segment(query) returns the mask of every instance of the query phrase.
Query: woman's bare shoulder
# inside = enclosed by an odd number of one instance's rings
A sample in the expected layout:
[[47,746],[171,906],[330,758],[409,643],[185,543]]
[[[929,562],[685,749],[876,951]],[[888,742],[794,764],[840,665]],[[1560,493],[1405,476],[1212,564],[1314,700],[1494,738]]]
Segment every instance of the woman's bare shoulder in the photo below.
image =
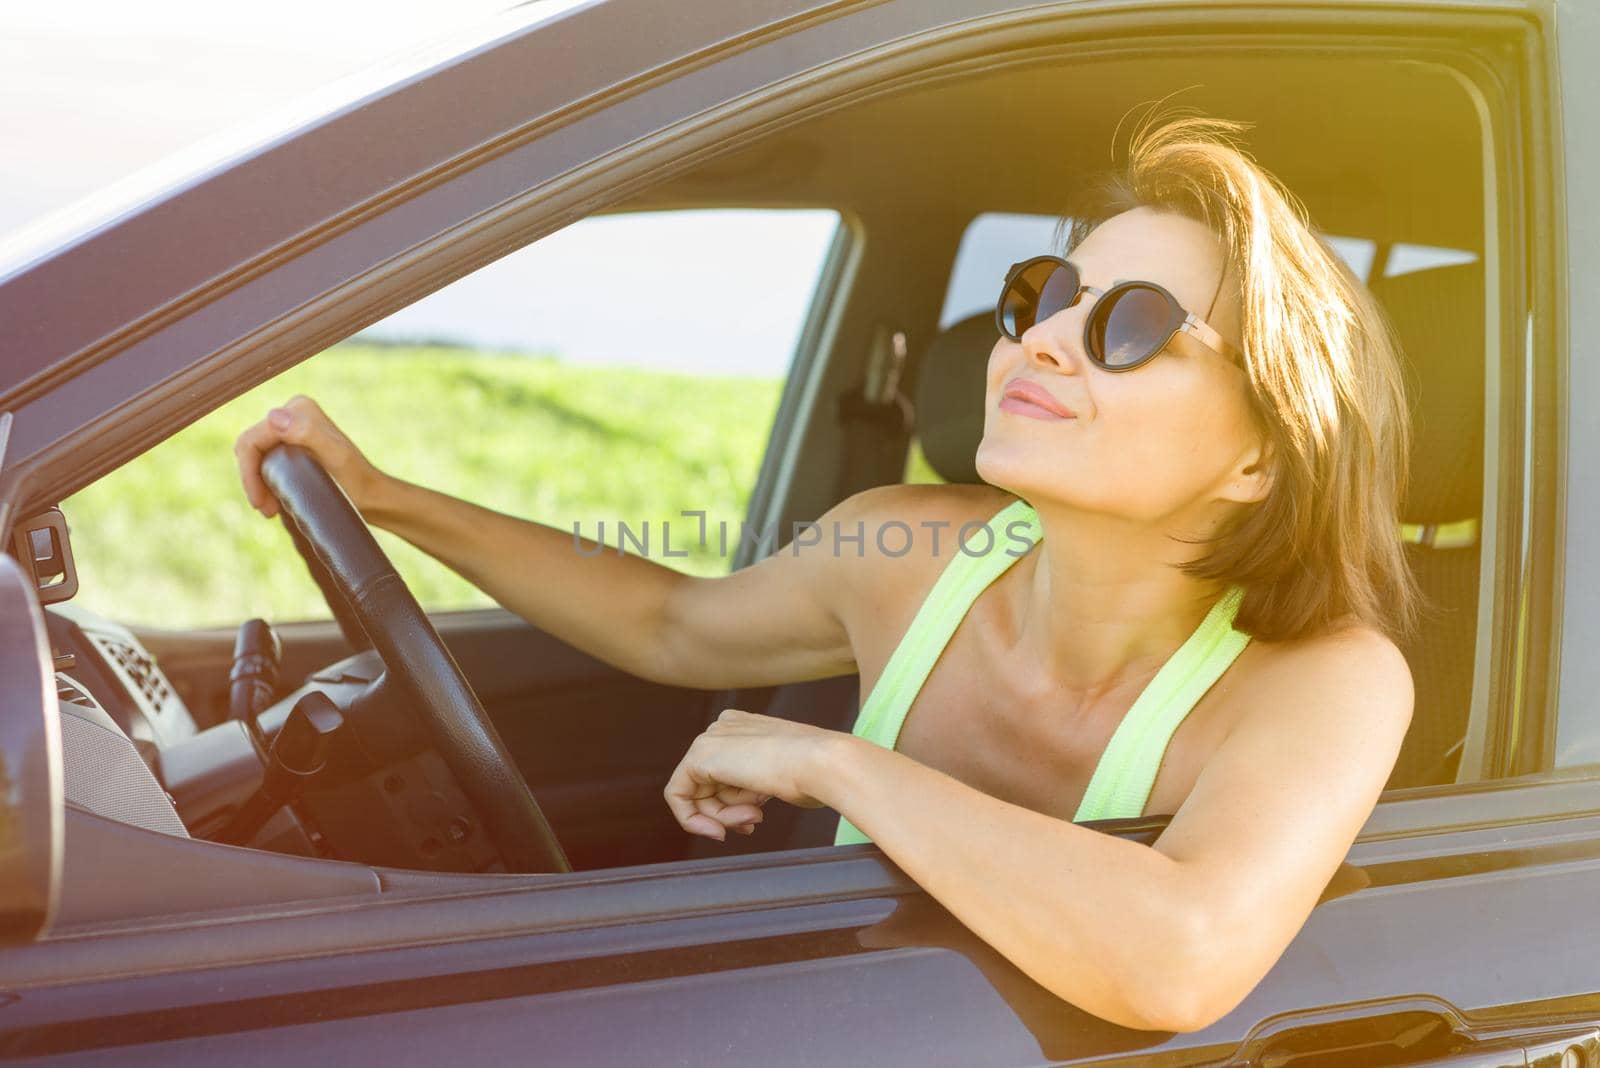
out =
[[1255,669],[1245,691],[1249,705],[1266,715],[1282,715],[1284,709],[1327,705],[1331,699],[1354,718],[1404,731],[1411,718],[1414,694],[1410,669],[1402,651],[1391,637],[1367,623],[1347,620],[1298,639],[1251,643],[1258,646]]
[[1251,790],[1292,793],[1308,782],[1316,782],[1324,795],[1323,814],[1336,811],[1343,796],[1351,837],[1392,774],[1411,723],[1413,698],[1410,670],[1398,646],[1377,628],[1353,623],[1290,640],[1253,639],[1236,665],[1243,673],[1226,672],[1215,692],[1224,726],[1189,797],[1202,809],[1235,805]]
[[1375,626],[1353,619],[1347,619],[1302,637],[1266,643],[1272,652],[1272,661],[1301,668],[1314,664],[1343,668],[1373,668],[1390,677],[1402,672],[1409,676],[1403,655],[1395,641]]

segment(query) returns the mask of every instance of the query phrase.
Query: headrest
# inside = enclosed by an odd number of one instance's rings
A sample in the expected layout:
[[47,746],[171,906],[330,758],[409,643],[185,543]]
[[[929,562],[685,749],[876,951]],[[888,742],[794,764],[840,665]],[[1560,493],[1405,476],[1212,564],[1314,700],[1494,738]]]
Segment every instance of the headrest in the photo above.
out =
[[983,434],[987,360],[999,336],[992,312],[985,312],[961,321],[941,332],[927,348],[919,369],[915,408],[918,438],[929,463],[940,476],[950,482],[969,483],[982,482],[975,469],[975,454]]
[[1412,415],[1412,451],[1407,499],[1401,513],[1404,521],[1416,524],[1442,524],[1481,516],[1482,503],[1485,357],[1484,277],[1481,262],[1422,270],[1375,280],[1369,286],[1391,317],[1408,367],[1407,381]]

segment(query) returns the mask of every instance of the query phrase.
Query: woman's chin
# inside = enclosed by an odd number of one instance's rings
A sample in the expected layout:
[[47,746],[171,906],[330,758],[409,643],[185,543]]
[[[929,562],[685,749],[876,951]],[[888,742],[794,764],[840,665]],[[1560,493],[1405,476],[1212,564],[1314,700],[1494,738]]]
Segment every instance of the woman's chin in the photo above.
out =
[[982,481],[1035,504],[1043,501],[1068,502],[1078,500],[1089,487],[1081,485],[1074,480],[1064,482],[1065,471],[1060,458],[1041,457],[1037,443],[1016,443],[991,440],[986,438],[975,454],[975,469]]
[[975,453],[975,469],[980,478],[986,483],[1020,496],[1036,491],[1041,484],[1049,481],[1049,472],[1041,470],[1036,456],[1031,457],[1008,444],[991,443],[987,437]]

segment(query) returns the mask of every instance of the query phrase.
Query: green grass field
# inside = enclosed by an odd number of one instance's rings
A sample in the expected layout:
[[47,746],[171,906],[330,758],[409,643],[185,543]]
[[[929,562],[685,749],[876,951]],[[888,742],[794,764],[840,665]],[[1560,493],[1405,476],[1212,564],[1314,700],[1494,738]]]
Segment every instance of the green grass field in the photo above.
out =
[[[202,418],[147,453],[64,502],[86,606],[124,622],[175,628],[230,624],[255,616],[277,621],[327,617],[327,610],[281,526],[247,507],[230,450],[237,433],[296,392],[316,398],[375,464],[393,474],[506,512],[593,537],[603,518],[607,544],[617,545],[616,520],[652,527],[651,558],[701,575],[726,571],[778,402],[781,381],[572,365],[553,358],[486,354],[442,347],[396,347],[347,343],[313,358]],[[474,607],[491,603],[464,579],[381,530],[378,537],[423,605],[431,609]],[[680,509],[704,509],[709,523],[728,522],[729,558],[719,556],[714,535],[706,550],[696,550],[688,521],[673,522],[673,549],[690,548],[689,558],[665,559],[655,540],[663,520],[679,520]]]

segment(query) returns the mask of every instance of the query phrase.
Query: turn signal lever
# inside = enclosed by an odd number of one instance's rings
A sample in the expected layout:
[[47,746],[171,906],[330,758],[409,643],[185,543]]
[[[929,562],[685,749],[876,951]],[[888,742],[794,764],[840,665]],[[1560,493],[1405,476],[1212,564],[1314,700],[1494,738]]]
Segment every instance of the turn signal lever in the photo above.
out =
[[242,845],[250,841],[279,809],[294,800],[306,783],[325,767],[333,737],[344,725],[343,716],[329,697],[319,691],[312,691],[305,694],[295,705],[268,750],[262,785],[244,804],[216,837],[216,841]]
[[241,625],[236,638],[230,675],[229,717],[245,722],[248,731],[259,747],[265,748],[255,717],[274,701],[282,653],[281,642],[273,628],[263,619],[251,619]]

